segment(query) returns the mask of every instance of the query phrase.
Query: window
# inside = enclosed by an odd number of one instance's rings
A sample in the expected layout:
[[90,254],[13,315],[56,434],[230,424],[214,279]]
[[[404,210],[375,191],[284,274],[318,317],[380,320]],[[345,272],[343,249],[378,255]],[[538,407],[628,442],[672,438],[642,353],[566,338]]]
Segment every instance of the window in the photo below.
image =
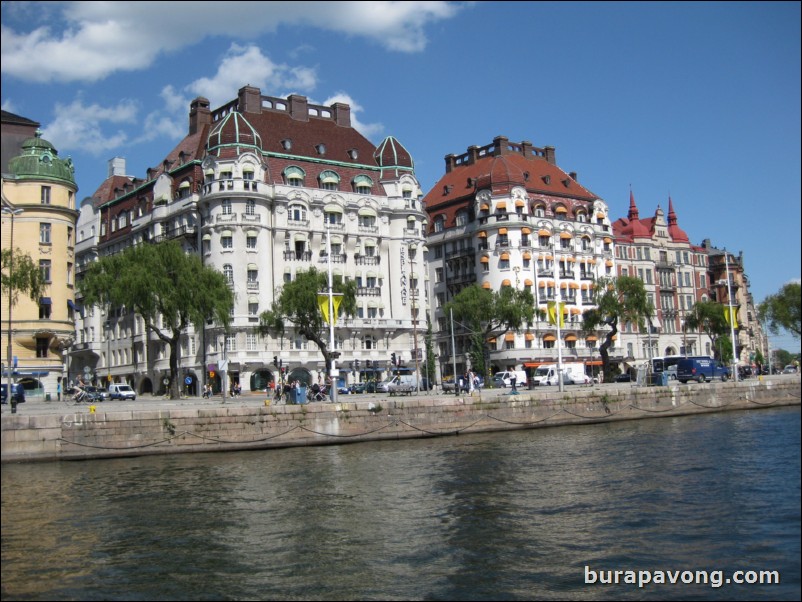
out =
[[[246,202],[246,212],[245,210],[246,215],[252,216],[255,215],[255,201],[252,199],[248,199]],[[250,172],[251,174],[252,176],[252,172]]]
[[228,233],[223,233],[221,237],[221,244],[223,249],[233,249],[233,238],[230,232]]
[[306,221],[307,215],[305,206],[298,204],[294,204],[289,206],[289,215],[288,219],[292,221]]
[[51,225],[48,223],[40,223],[40,244],[51,244]]
[[376,338],[372,335],[367,335],[362,338],[362,349],[367,350],[378,349],[377,342]]
[[51,202],[51,186],[41,186],[41,204],[49,205]]
[[67,270],[66,277],[68,287],[73,285],[73,263],[69,262],[67,264]]
[[50,298],[41,298],[39,306],[39,319],[51,319],[51,307],[52,307]]
[[358,218],[358,225],[361,227],[372,228],[376,226],[376,216],[366,215],[359,215]]
[[43,281],[47,283],[51,283],[51,260],[39,260],[39,266]]
[[339,190],[339,186],[340,180],[339,175],[335,172],[331,170],[326,170],[321,173],[319,177],[320,187],[325,190],[335,191]]
[[259,307],[258,300],[254,299],[249,299],[248,308],[248,315],[252,317],[258,316],[259,312]]
[[258,270],[249,268],[247,271],[247,282],[250,283],[254,283],[258,282]]
[[459,211],[456,215],[456,226],[463,226],[467,225],[468,221],[468,216],[467,212],[463,211]]
[[249,332],[246,336],[246,351],[258,351],[258,340],[257,335]]
[[332,225],[338,225],[342,223],[342,213],[335,211],[326,211],[324,214],[324,223]]
[[223,273],[228,283],[229,284],[233,284],[234,278],[234,273],[233,268],[231,264],[225,264],[223,267]]
[[230,352],[237,351],[237,339],[235,334],[231,334],[226,336],[226,350]]
[[444,216],[437,216],[434,221],[434,232],[438,233],[443,231],[444,230],[445,220]]
[[229,199],[223,199],[222,202],[222,211],[223,215],[231,215],[232,213],[232,207],[231,200]]
[[243,179],[246,180],[253,180],[254,178],[254,172],[252,168],[248,166],[247,166],[243,168]]
[[45,337],[36,337],[36,358],[48,358],[48,339]]
[[289,186],[300,187],[304,185],[305,172],[297,166],[292,166],[284,169],[284,177],[286,182]]
[[249,234],[248,235],[246,239],[246,248],[248,249],[255,250],[257,245],[257,238],[255,235]]

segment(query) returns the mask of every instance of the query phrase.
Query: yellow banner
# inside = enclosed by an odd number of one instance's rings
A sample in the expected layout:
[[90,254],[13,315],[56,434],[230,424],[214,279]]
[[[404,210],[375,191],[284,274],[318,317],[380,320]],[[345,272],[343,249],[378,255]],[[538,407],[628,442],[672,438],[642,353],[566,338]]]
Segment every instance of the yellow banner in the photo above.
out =
[[736,308],[728,307],[724,307],[724,313],[727,324],[731,325],[734,328],[738,328],[737,319],[737,312]]
[[548,322],[553,325],[557,325],[557,317],[559,311],[559,326],[562,327],[564,326],[564,303],[558,303],[553,301],[547,303],[547,310]]
[[[319,307],[326,323],[331,325],[329,313],[329,293],[318,293],[317,298]],[[339,308],[343,298],[341,293],[331,294],[334,312],[333,321],[335,324],[337,320]]]

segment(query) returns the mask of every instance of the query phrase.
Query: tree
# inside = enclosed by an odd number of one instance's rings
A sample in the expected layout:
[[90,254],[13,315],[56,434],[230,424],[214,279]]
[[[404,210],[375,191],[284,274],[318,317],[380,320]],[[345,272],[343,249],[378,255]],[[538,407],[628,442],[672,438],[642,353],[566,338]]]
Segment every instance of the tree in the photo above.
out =
[[783,329],[788,331],[796,338],[802,336],[802,327],[800,316],[802,301],[802,288],[799,282],[792,282],[783,286],[778,293],[768,296],[758,307],[758,313],[761,321],[766,322],[771,333],[776,335]]
[[3,299],[7,299],[10,293],[12,306],[17,304],[20,293],[35,301],[42,296],[47,285],[40,269],[28,254],[16,249],[2,249],[2,255],[0,261],[2,268],[0,273],[2,277],[0,289]]
[[168,345],[170,350],[170,395],[173,400],[179,397],[178,351],[181,334],[191,323],[199,331],[208,319],[213,319],[227,331],[235,297],[224,275],[211,268],[205,267],[197,256],[186,254],[176,241],[168,241],[157,244],[141,244],[114,255],[106,256],[91,264],[85,276],[78,284],[86,304],[98,306],[121,307],[140,315],[143,319],[146,329]]
[[530,290],[520,290],[507,286],[496,292],[475,284],[461,290],[444,308],[445,315],[451,315],[452,309],[454,319],[462,324],[469,332],[471,343],[469,354],[473,370],[489,379],[489,366],[486,362],[489,350],[487,346],[488,339],[510,330],[518,330],[524,325],[532,322],[536,312],[534,298]]
[[[272,305],[270,310],[263,312],[260,316],[259,332],[264,335],[272,333],[282,334],[288,322],[294,326],[296,332],[317,345],[325,360],[326,372],[330,373],[334,350],[329,349],[329,325],[325,320],[318,302],[317,294],[328,292],[328,277],[326,272],[312,268],[307,271],[298,273],[293,281],[287,283],[280,289],[277,300]],[[333,283],[333,292],[343,294],[338,314],[352,316],[356,314],[356,282],[351,280],[345,282],[339,277],[335,277]]]
[[627,276],[621,276],[616,278],[599,278],[595,284],[595,307],[584,312],[582,327],[583,332],[588,333],[595,331],[602,327],[609,326],[611,330],[606,333],[605,339],[599,349],[602,360],[602,368],[606,382],[612,380],[608,351],[617,335],[619,324],[635,324],[640,332],[645,330],[647,321],[654,313],[654,307],[649,300],[642,281],[638,278]]
[[709,336],[715,357],[721,361],[725,361],[723,345],[725,338],[728,344],[729,353],[732,353],[732,343],[729,339],[730,326],[727,322],[723,305],[719,303],[710,301],[696,302],[685,318],[684,329],[703,331]]

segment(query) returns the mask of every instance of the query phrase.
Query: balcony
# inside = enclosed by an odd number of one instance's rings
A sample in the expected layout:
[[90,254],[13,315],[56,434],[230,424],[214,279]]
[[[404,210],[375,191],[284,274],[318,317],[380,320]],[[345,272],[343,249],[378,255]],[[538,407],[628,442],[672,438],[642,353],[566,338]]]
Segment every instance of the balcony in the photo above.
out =
[[312,251],[305,251],[301,253],[297,253],[294,251],[284,251],[283,258],[286,261],[311,261],[312,257]]
[[356,265],[380,265],[380,256],[363,256],[361,255],[356,258]]
[[378,287],[359,287],[356,292],[357,296],[381,296],[381,289]]

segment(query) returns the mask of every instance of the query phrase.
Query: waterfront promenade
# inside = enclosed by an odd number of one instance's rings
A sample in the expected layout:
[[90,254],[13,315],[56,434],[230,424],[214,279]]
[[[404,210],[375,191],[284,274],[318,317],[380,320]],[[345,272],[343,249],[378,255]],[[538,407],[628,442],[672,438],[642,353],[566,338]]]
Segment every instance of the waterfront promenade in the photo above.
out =
[[566,387],[562,393],[555,387],[538,387],[511,395],[508,389],[485,390],[472,396],[433,393],[405,396],[382,394],[341,395],[335,403],[321,402],[293,405],[267,403],[264,395],[246,394],[237,398],[192,398],[173,400],[160,397],[141,397],[134,401],[106,401],[92,406],[68,401],[29,401],[18,406],[16,414],[11,414],[8,406],[2,406],[2,461],[62,460],[174,453],[221,451],[332,444],[376,440],[447,436],[469,433],[652,418],[734,410],[746,410],[800,404],[800,375],[780,375],[737,382],[640,387],[624,383]]

